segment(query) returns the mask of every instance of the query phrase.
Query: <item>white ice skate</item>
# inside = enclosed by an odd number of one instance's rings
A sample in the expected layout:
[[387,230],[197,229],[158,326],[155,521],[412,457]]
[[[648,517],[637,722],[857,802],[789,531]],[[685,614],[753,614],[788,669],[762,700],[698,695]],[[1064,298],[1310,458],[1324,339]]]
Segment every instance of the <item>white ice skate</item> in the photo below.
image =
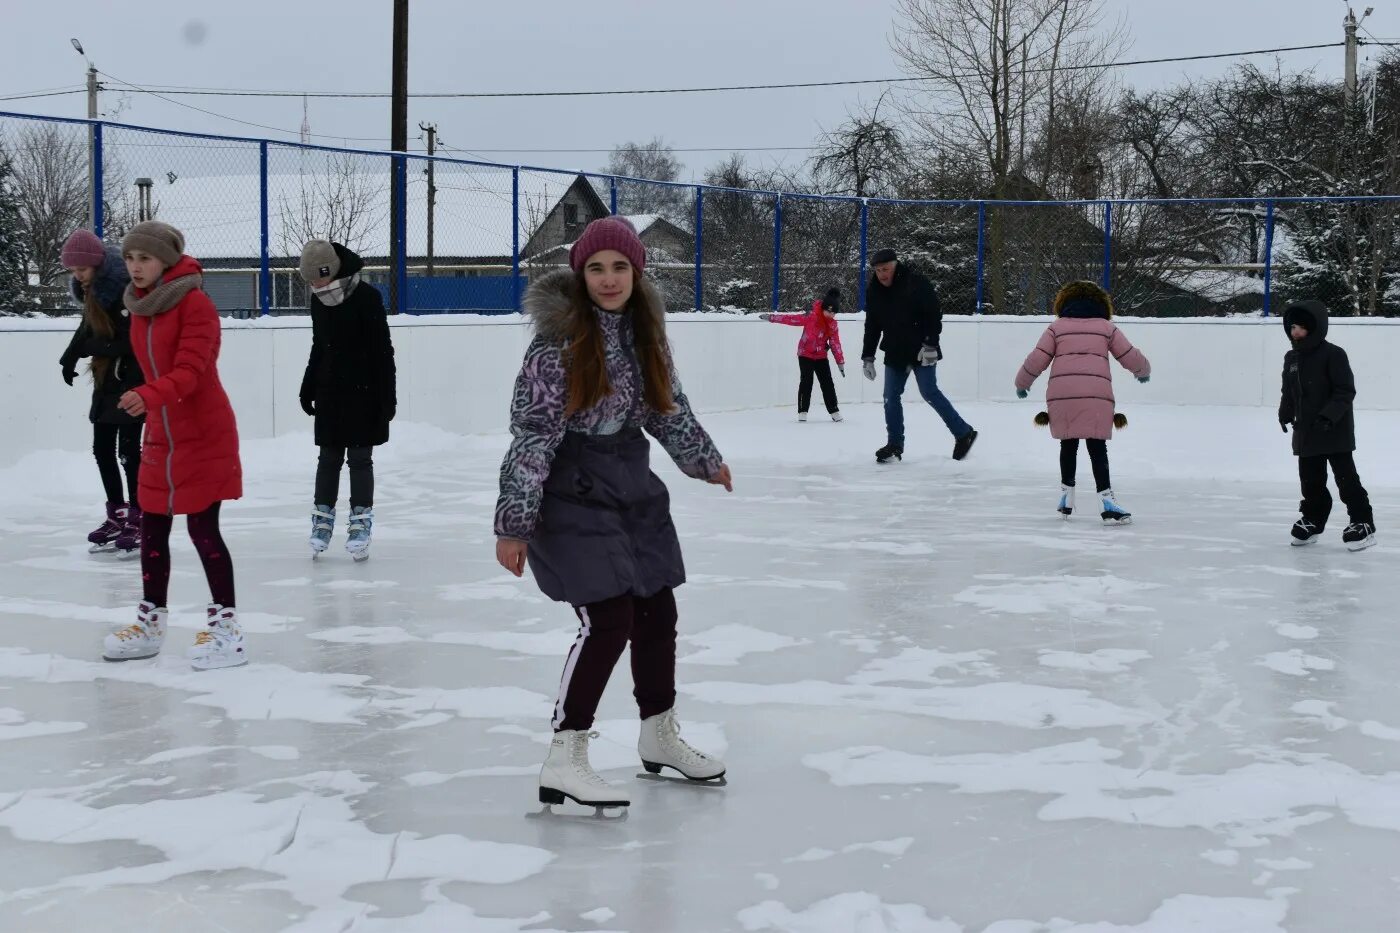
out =
[[156,607],[148,601],[143,601],[138,604],[137,622],[105,637],[103,656],[104,660],[115,662],[150,658],[156,656],[162,648],[165,635],[165,626],[168,610]]
[[194,670],[209,670],[240,666],[247,663],[245,640],[237,621],[235,608],[210,603],[207,612],[208,624],[196,636],[194,645],[186,653]]
[[1101,516],[1104,525],[1109,527],[1124,526],[1131,524],[1131,513],[1122,508],[1116,501],[1113,491],[1109,489],[1099,491],[1102,507]]
[[725,765],[721,760],[698,751],[679,736],[679,726],[674,709],[647,718],[642,721],[638,749],[646,774],[640,776],[671,780],[676,779],[660,776],[661,768],[667,767],[679,772],[689,782],[724,785]]
[[798,412],[798,421],[804,423],[808,421],[808,412]]
[[334,506],[316,504],[313,508],[311,515],[312,527],[309,544],[314,559],[327,550],[334,530],[335,512]]
[[834,422],[843,422],[843,416],[840,411],[830,413],[831,420]]
[[348,535],[345,547],[355,561],[363,561],[369,557],[373,519],[373,507],[353,506],[351,511],[348,523]]
[[588,759],[588,741],[599,733],[579,730],[565,730],[554,733],[549,754],[541,770],[539,782],[539,801],[547,805],[562,804],[567,798],[581,805],[599,807],[629,807],[630,801],[625,794],[603,780],[592,768]]
[[1072,514],[1075,502],[1075,486],[1061,485],[1061,496],[1056,510],[1063,516],[1068,517]]

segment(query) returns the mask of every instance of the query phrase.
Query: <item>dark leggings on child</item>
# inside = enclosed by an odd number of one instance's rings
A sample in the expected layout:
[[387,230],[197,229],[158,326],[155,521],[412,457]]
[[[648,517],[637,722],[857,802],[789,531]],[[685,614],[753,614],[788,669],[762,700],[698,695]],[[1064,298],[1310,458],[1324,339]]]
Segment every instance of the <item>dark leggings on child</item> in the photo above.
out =
[[[94,423],[92,452],[98,466],[107,502],[121,502],[136,503],[141,453],[142,422],[123,425]],[[126,489],[122,484],[122,470],[125,469]]]
[[[1103,491],[1111,488],[1110,475],[1106,441],[1101,439],[1086,439],[1085,443],[1091,463],[1097,491]],[[1075,439],[1061,439],[1060,462],[1062,485],[1075,487],[1075,481],[1079,440]]]
[[[219,529],[220,502],[216,502],[204,511],[186,516],[188,532],[203,565],[211,594],[211,601],[227,608],[235,607],[234,575],[232,563]],[[143,578],[143,598],[158,607],[167,607],[170,565],[169,543],[173,522],[172,515],[148,512],[143,513],[141,559]]]
[[810,406],[814,376],[820,386],[824,404],[830,414],[840,410],[828,359],[814,360],[799,356],[799,367],[800,373],[798,399],[798,412],[807,412]]
[[372,447],[350,447],[321,446],[315,480],[314,504],[334,506],[338,498],[342,465],[348,461],[350,477],[350,506],[369,508],[373,506],[374,486]]

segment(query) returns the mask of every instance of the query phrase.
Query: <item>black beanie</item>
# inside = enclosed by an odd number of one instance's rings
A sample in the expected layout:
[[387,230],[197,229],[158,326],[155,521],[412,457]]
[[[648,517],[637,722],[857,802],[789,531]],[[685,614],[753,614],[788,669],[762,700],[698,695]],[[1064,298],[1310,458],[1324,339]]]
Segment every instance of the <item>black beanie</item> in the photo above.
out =
[[822,299],[822,303],[824,310],[834,313],[838,313],[840,305],[841,293],[839,288],[834,287],[827,290]]
[[874,252],[870,259],[871,265],[878,265],[897,260],[897,255],[894,249],[890,248],[883,248]]

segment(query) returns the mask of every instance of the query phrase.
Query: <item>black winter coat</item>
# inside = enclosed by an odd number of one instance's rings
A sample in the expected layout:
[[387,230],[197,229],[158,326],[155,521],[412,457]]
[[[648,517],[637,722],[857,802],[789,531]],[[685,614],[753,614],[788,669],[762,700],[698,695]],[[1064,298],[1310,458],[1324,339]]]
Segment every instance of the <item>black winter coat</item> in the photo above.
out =
[[[124,313],[123,293],[129,279],[125,264],[118,251],[108,248],[104,261],[90,287],[113,327],[112,338],[101,337],[92,329],[84,318],[77,328],[68,346],[60,358],[60,365],[65,373],[76,371],[78,363],[82,358],[106,358],[111,363],[101,384],[94,382],[89,415],[89,422],[122,425],[140,423],[144,418],[134,418],[119,409],[117,404],[123,394],[143,384],[143,375],[130,345],[130,318]],[[84,287],[73,278],[69,283],[73,296],[80,306],[84,303]]]
[[1326,308],[1318,301],[1290,303],[1283,315],[1286,333],[1296,320],[1309,327],[1309,334],[1285,354],[1279,414],[1280,423],[1293,425],[1292,445],[1295,456],[1310,457],[1350,452],[1356,449],[1353,404],[1356,393],[1353,374],[1345,350],[1326,341],[1328,318]]
[[867,304],[862,359],[874,359],[877,346],[885,351],[885,364],[895,366],[916,366],[921,347],[925,345],[938,347],[943,319],[935,287],[927,278],[901,262],[897,266],[891,286],[883,286],[873,274],[867,288]]
[[[394,352],[382,296],[376,288],[362,280],[340,305],[326,306],[312,293],[310,304],[313,331],[311,351],[300,391],[303,407],[312,402],[315,412],[315,443],[319,446],[346,447],[366,447],[384,444],[389,438],[389,424],[396,414],[396,376]],[[340,260],[339,278],[347,278],[364,268],[360,257],[339,244],[332,244]]]

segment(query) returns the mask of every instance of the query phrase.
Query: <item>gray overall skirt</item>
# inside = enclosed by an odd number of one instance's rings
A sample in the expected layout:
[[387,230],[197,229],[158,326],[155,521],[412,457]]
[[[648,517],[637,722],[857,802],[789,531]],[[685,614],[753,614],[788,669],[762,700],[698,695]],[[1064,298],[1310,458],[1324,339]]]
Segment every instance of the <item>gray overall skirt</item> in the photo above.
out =
[[685,582],[685,572],[678,538],[670,513],[670,499],[666,486],[649,468],[650,443],[639,428],[630,427],[611,435],[590,435],[569,431],[557,451],[544,487],[540,517],[528,548],[528,562],[539,588],[547,597],[578,607],[625,595],[645,598]]

